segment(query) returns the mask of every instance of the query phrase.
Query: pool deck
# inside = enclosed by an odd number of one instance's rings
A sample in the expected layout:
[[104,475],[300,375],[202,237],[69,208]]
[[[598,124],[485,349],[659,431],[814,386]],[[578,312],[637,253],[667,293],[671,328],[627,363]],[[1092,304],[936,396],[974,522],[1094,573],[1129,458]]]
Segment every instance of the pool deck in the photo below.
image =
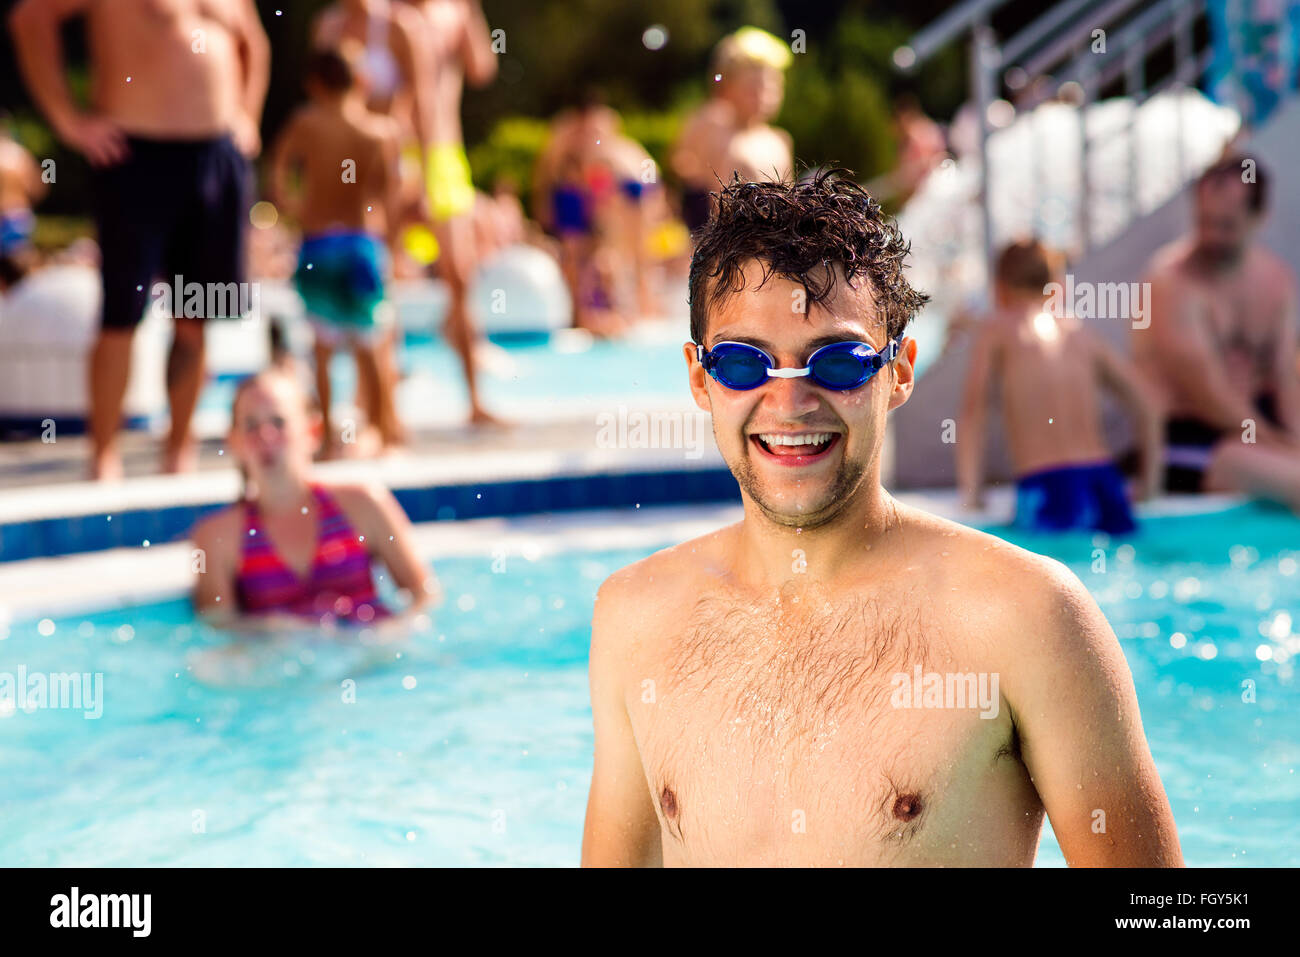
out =
[[[412,429],[409,451],[390,460],[436,458],[469,454],[534,452],[577,453],[594,448],[597,431],[594,414],[573,414],[517,423],[506,429],[447,426]],[[0,489],[47,488],[51,485],[85,485],[90,452],[89,439],[83,435],[70,435],[46,444],[37,438],[0,442]],[[139,430],[124,431],[120,442],[127,479],[172,478],[158,475],[162,437]],[[212,437],[199,441],[198,476],[230,470],[230,464],[222,452],[224,439]],[[387,460],[370,460],[382,471]],[[194,476],[181,476],[175,481],[186,482]],[[346,460],[351,465],[363,460]],[[707,445],[712,448],[711,435]]]

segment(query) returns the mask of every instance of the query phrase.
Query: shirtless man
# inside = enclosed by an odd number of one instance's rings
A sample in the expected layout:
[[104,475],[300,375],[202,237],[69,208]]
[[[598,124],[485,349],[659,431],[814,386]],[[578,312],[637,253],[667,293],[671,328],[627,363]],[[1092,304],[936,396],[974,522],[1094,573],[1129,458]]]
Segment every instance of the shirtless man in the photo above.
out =
[[[183,283],[222,284],[244,281],[244,238],[251,199],[250,158],[260,151],[259,125],[269,74],[269,46],[252,0],[22,0],[10,16],[20,64],[31,93],[60,139],[84,154],[94,169],[97,226],[102,257],[103,322],[89,362],[91,473],[95,478],[116,479],[123,472],[116,440],[130,371],[132,338],[155,280],[180,275]],[[176,317],[167,374],[171,422],[162,460],[166,472],[193,469],[198,454],[189,427],[203,381],[205,317]],[[91,66],[92,106],[88,114],[75,102],[66,80],[59,31],[64,20],[86,15]]]
[[430,62],[426,74],[430,83],[430,140],[426,145],[428,195],[439,248],[440,273],[448,285],[450,297],[444,331],[461,360],[469,397],[471,425],[501,424],[482,405],[478,391],[475,346],[478,335],[467,308],[467,291],[479,260],[474,244],[473,212],[476,196],[463,143],[460,113],[464,82],[476,87],[485,86],[495,78],[498,65],[480,0],[407,0],[424,18]]
[[1195,224],[1191,235],[1158,251],[1150,263],[1151,317],[1149,328],[1132,330],[1135,359],[1147,370],[1168,407],[1166,484],[1174,491],[1236,491],[1281,503],[1300,513],[1300,377],[1297,370],[1297,302],[1295,278],[1282,259],[1253,241],[1266,207],[1269,178],[1262,165],[1254,164],[1254,182],[1243,182],[1245,157],[1230,155],[1203,173],[1195,189]]
[[672,168],[683,184],[682,216],[692,233],[708,220],[712,193],[737,172],[742,180],[783,180],[791,178],[793,167],[792,140],[787,132],[767,124],[780,110],[784,93],[784,72],[793,58],[788,48],[777,38],[754,27],[744,27],[722,40],[715,49],[711,65],[714,87],[711,97],[687,119],[671,157]]
[[1132,363],[1092,332],[1079,319],[1054,309],[1046,290],[1062,280],[1058,257],[1036,240],[1012,242],[999,254],[995,274],[996,311],[979,325],[967,377],[960,423],[962,434],[956,445],[959,484],[966,507],[979,507],[988,400],[995,383],[1000,394],[1003,420],[1017,481],[1016,525],[1036,530],[1098,529],[1115,535],[1136,529],[1124,481],[1102,436],[1101,387],[1112,389],[1131,411],[1142,443],[1143,475],[1135,496],[1145,500],[1159,494],[1163,474],[1162,417]]
[[[887,414],[911,395],[916,347],[903,330],[924,300],[902,276],[905,241],[858,186],[822,175],[801,185],[743,183],[720,191],[718,212],[699,235],[691,271],[692,338],[684,349],[692,395],[712,416],[716,441],[741,488],[745,516],[738,524],[651,556],[610,576],[596,598],[590,664],[596,751],[581,860],[589,865],[1031,865],[1045,812],[1071,865],[1178,865],[1182,862],[1174,822],[1144,737],[1130,673],[1115,637],[1088,591],[1062,564],[897,502],[880,487],[880,457]],[[957,674],[969,674],[991,691],[983,710],[955,694]],[[953,698],[911,694],[915,674],[953,684]]]

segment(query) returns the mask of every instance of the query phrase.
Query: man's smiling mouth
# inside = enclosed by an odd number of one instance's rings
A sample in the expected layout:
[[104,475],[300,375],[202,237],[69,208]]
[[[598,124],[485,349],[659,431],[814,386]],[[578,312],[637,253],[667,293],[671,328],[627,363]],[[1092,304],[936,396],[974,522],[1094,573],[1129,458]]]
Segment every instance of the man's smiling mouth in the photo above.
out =
[[750,440],[764,457],[790,465],[805,465],[820,460],[836,446],[842,437],[840,433],[825,431],[810,431],[801,433],[767,432],[750,434]]

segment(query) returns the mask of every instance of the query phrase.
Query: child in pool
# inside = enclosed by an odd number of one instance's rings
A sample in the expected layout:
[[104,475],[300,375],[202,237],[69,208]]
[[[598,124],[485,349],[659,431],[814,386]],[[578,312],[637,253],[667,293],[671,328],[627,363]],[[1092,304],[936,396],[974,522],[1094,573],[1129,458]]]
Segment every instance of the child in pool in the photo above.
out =
[[246,488],[242,501],[199,522],[191,537],[200,554],[193,600],[198,611],[219,625],[287,625],[348,623],[362,626],[388,618],[392,613],[378,597],[370,566],[375,557],[381,560],[398,589],[411,595],[405,615],[422,610],[437,593],[437,578],[422,564],[412,544],[410,523],[394,497],[383,487],[351,483],[326,484],[311,479],[312,454],[320,439],[321,425],[301,387],[282,372],[269,370],[242,381],[235,395],[227,447],[245,474]]
[[[307,68],[307,89],[311,100],[291,117],[274,150],[272,162],[273,195],[280,206],[293,212],[304,234],[294,281],[316,334],[315,357],[317,386],[327,437],[326,458],[345,451],[335,441],[331,412],[330,360],[338,347],[350,346],[357,364],[358,405],[365,410],[384,448],[403,446],[406,438],[394,405],[398,369],[394,354],[392,308],[384,299],[390,257],[383,238],[394,241],[401,214],[398,125],[390,118],[369,111],[352,63],[356,56],[347,49],[313,53]],[[289,172],[296,167],[301,170],[301,193],[295,197],[289,187]]]
[[1114,390],[1135,418],[1144,461],[1137,496],[1143,500],[1159,493],[1162,462],[1162,417],[1133,365],[1071,315],[1052,315],[1046,304],[1049,283],[1061,281],[1055,256],[1036,240],[1011,243],[999,256],[994,283],[996,307],[992,315],[977,326],[961,414],[961,427],[966,438],[956,443],[958,481],[966,507],[980,507],[987,403],[991,384],[998,383],[1007,438],[1017,480],[1016,525],[1039,530],[1096,529],[1111,533],[1126,533],[1136,528],[1123,479],[1103,438],[1099,385]]

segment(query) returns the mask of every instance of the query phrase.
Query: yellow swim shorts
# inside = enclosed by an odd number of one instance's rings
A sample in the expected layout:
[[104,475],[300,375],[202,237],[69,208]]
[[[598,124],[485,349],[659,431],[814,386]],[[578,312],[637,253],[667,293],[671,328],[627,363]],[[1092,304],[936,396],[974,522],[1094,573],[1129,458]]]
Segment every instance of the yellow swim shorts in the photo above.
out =
[[[469,212],[473,207],[476,196],[467,155],[462,145],[457,142],[430,145],[427,150],[428,166],[426,173],[426,186],[429,198],[430,211],[435,221],[442,222]],[[403,155],[404,162],[419,166],[419,150],[414,146],[409,144]]]

